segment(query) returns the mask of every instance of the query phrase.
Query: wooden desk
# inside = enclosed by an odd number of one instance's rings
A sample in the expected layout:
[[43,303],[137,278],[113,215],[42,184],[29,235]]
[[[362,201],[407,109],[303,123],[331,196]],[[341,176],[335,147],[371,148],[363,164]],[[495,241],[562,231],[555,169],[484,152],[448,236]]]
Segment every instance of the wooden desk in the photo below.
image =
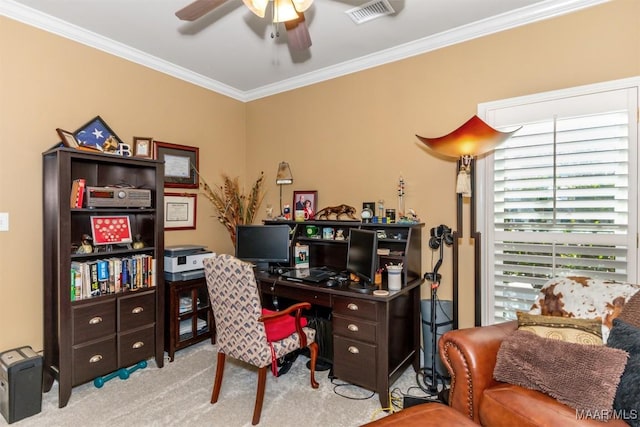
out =
[[380,297],[351,290],[346,283],[339,286],[330,288],[321,284],[317,285],[281,280],[280,277],[263,273],[255,273],[264,304],[270,300],[265,296],[272,295],[296,301],[303,301],[332,309],[333,371],[337,378],[377,392],[383,409],[390,407],[389,386],[394,383],[411,363],[416,371],[420,368],[420,291],[421,279],[413,280],[399,291],[393,291],[387,296]]

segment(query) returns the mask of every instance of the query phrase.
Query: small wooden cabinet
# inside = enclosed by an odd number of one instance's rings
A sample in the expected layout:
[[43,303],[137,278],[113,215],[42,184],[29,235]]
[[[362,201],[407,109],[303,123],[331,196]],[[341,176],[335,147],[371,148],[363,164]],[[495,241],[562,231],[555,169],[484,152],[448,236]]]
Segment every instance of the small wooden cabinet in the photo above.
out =
[[166,285],[168,306],[166,311],[165,348],[172,363],[174,359],[175,351],[189,346],[195,343],[211,338],[212,345],[215,341],[215,329],[205,277],[186,281],[167,281]]

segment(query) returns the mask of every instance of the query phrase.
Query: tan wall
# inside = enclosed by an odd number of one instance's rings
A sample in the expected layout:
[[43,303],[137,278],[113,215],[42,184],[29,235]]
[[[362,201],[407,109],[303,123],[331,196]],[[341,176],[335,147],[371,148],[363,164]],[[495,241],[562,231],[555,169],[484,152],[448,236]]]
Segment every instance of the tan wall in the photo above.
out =
[[[423,236],[423,272],[431,271],[437,257],[426,245],[429,228],[445,223],[455,229],[455,163],[436,159],[413,135],[440,136],[451,131],[475,114],[478,103],[510,97],[638,75],[640,71],[640,2],[633,0],[618,0],[613,2],[562,17],[508,31],[250,103],[248,107],[247,171],[275,170],[279,160],[287,160],[291,165],[295,184],[285,188],[286,200],[291,201],[292,190],[318,190],[320,207],[344,203],[360,208],[363,201],[384,200],[391,208],[397,205],[396,189],[398,177],[402,174],[406,182],[406,207],[414,208],[426,225]],[[467,239],[461,241],[460,327],[473,325],[473,248]],[[439,298],[451,299],[451,251],[447,250],[441,272],[443,277]],[[276,188],[266,200],[278,206]],[[424,299],[429,295],[428,286],[423,286]],[[465,225],[465,236],[469,235],[468,221]]]
[[[208,181],[217,182],[219,172],[223,170],[235,175],[243,175],[245,168],[245,148],[246,104],[237,101],[43,31],[0,17],[0,143],[2,147],[0,159],[0,211],[10,213],[10,231],[0,233],[0,350],[29,344],[39,351],[42,347],[42,153],[59,141],[55,129],[59,127],[73,131],[99,114],[125,142],[132,142],[133,136],[147,136],[162,141],[200,147],[200,169]],[[212,220],[213,211],[206,200],[199,198],[197,231],[170,231],[166,233],[166,244],[201,243],[217,250],[230,250],[231,244],[225,230]]]
[[[415,209],[426,224],[424,238],[432,227],[442,223],[455,226],[454,163],[434,158],[413,135],[438,136],[452,130],[476,112],[476,103],[536,92],[640,75],[640,1],[617,0],[588,10],[487,37],[301,89],[244,104],[78,44],[0,17],[0,162],[0,212],[10,212],[11,231],[0,233],[0,350],[26,344],[42,349],[42,276],[41,153],[57,142],[55,127],[75,129],[99,113],[122,139],[129,142],[133,136],[151,136],[158,140],[200,147],[201,171],[209,183],[217,182],[220,172],[237,175],[248,185],[264,170],[267,193],[260,216],[268,203],[278,209],[278,188],[274,182],[278,161],[290,161],[296,183],[283,189],[286,200],[291,200],[293,190],[318,190],[320,207],[344,202],[360,208],[362,202],[383,199],[389,207],[395,207],[397,179],[401,173],[406,181],[406,206]],[[211,205],[199,197],[197,232],[166,232],[166,244],[202,243],[219,252],[232,249],[225,230],[213,220]],[[462,251],[461,326],[471,326],[473,301],[470,284],[470,247],[465,239]],[[451,298],[451,252],[446,252],[440,298]],[[431,252],[424,244],[423,271],[431,271]]]

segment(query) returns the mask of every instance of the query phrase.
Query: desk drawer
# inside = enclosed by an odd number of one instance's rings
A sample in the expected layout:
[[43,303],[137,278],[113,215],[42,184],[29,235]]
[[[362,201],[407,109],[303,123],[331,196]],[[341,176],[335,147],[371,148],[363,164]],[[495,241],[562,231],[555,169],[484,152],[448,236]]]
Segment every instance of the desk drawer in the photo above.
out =
[[284,285],[276,284],[274,285],[269,283],[261,282],[261,290],[263,294],[276,295],[279,297],[289,298],[295,301],[308,302],[314,305],[318,305],[327,307],[331,307],[331,295],[328,293],[318,292],[311,289],[293,288]]
[[334,296],[333,313],[349,317],[357,317],[363,319],[374,321],[377,321],[376,312],[377,303],[375,302],[354,298]]
[[345,317],[338,314],[333,314],[333,332],[338,335],[352,339],[371,343],[375,345],[376,339],[376,324],[371,322],[364,321],[354,317]]
[[333,367],[335,376],[345,381],[373,390],[377,390],[377,384],[376,379],[377,373],[376,352],[377,346],[359,341],[349,339],[338,336],[334,334],[334,363]]
[[74,305],[72,309],[73,329],[73,344],[79,344],[115,333],[115,302],[112,298],[105,301]]
[[155,291],[148,291],[150,292],[138,293],[125,296],[118,299],[118,309],[119,317],[118,330],[119,332],[154,323],[155,319]]

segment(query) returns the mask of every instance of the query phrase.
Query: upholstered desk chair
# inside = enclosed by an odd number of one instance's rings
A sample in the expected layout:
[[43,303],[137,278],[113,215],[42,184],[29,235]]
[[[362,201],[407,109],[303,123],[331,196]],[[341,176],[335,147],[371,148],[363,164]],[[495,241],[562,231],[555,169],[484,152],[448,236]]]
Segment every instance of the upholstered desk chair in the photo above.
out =
[[[309,303],[295,304],[287,309],[273,314],[263,315],[259,294],[252,266],[230,255],[220,254],[203,260],[209,294],[214,314],[217,336],[218,353],[216,374],[211,400],[212,404],[217,402],[222,382],[226,355],[258,367],[258,385],[252,422],[255,426],[260,420],[268,368],[276,363],[278,358],[298,349],[309,347],[311,359],[310,370],[310,380],[312,388],[319,388],[315,378],[315,369],[318,347],[314,341],[315,330],[301,325],[301,310],[311,307]],[[294,333],[288,332],[284,338],[273,341],[268,340],[265,325],[276,324],[282,325],[282,321],[291,321],[296,325]],[[291,315],[295,311],[295,320]]]

